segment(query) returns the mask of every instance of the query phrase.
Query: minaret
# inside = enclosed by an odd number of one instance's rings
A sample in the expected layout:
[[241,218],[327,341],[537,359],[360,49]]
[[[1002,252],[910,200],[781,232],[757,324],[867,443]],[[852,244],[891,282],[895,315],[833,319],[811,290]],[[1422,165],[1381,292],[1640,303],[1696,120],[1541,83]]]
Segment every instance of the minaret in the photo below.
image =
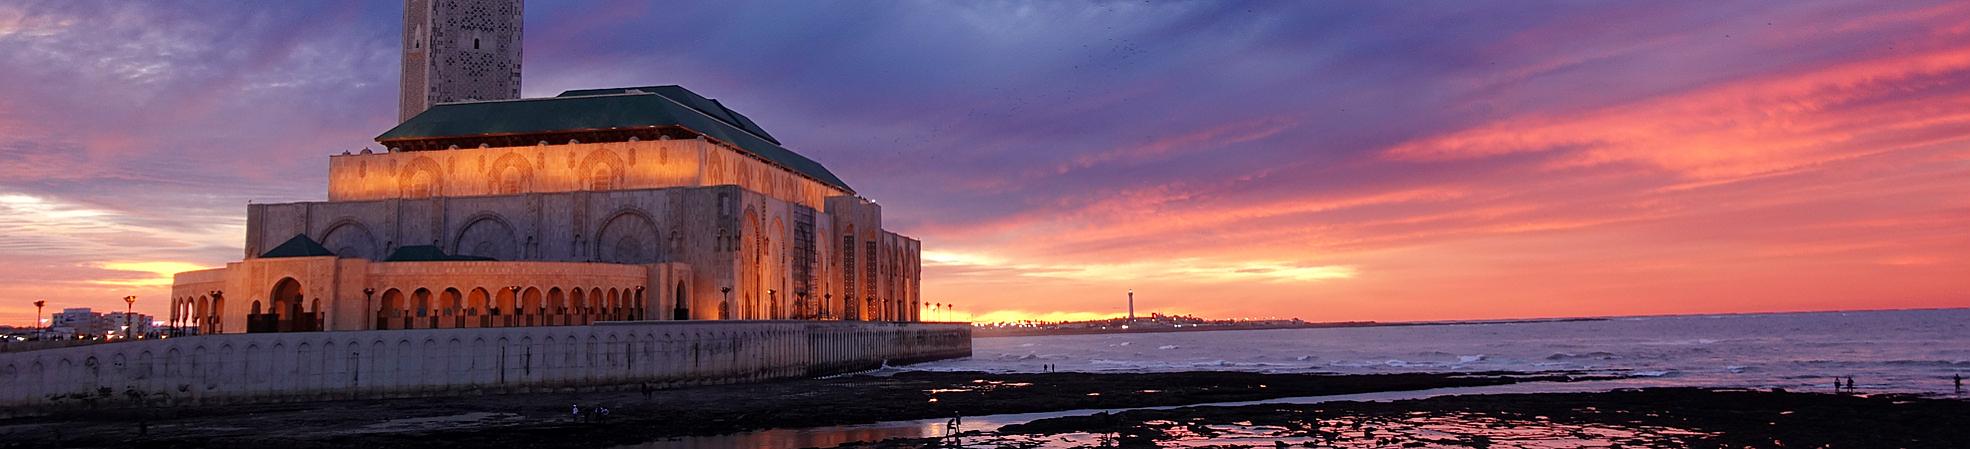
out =
[[1129,311],[1128,320],[1131,322],[1135,321],[1136,317],[1135,316],[1133,304],[1133,289],[1128,289],[1128,313]]
[[517,99],[520,93],[522,52],[521,48],[523,0],[405,0],[402,71],[400,89],[400,122],[408,120],[435,104],[460,101]]

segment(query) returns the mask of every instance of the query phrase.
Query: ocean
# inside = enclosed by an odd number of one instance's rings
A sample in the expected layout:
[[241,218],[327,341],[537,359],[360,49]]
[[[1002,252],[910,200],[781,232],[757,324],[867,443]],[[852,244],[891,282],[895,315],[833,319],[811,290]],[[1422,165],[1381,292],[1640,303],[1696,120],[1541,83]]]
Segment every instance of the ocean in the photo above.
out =
[[1576,321],[1198,332],[975,338],[973,358],[908,366],[906,370],[1034,372],[1051,363],[1057,371],[1128,372],[1227,370],[1284,373],[1357,373],[1581,370],[1630,376],[1623,386],[1675,386],[1777,388],[1800,391],[1831,390],[1834,377],[1852,377],[1861,393],[1953,394],[1953,375],[1970,375],[1970,309],[1637,317]]
[[[1278,399],[1216,404],[1313,403],[1342,400],[1383,401],[1431,397],[1436,395],[1606,391],[1618,388],[1665,386],[1728,387],[1832,392],[1834,377],[1853,377],[1861,393],[1912,393],[1955,397],[1952,375],[1970,375],[1970,309],[1641,317],[1580,321],[1232,331],[977,338],[972,358],[886,368],[875,373],[920,370],[1010,372],[1037,372],[1050,363],[1057,371],[1136,372],[1223,370],[1287,373],[1392,373],[1397,372],[1582,371],[1629,376],[1621,380],[1559,383],[1546,382]],[[675,438],[628,446],[637,449],[688,449],[710,447],[797,448],[896,438],[917,438],[941,435],[943,418],[810,428],[761,430],[725,435]],[[1063,411],[966,417],[966,429],[991,431],[1005,425],[1053,417],[1093,414],[1098,410]],[[1075,447],[1092,445],[1042,439],[1035,447]],[[1548,441],[1538,441],[1540,447],[1574,447]],[[1206,439],[1187,443],[1252,443]],[[1597,439],[1579,447],[1608,447]]]

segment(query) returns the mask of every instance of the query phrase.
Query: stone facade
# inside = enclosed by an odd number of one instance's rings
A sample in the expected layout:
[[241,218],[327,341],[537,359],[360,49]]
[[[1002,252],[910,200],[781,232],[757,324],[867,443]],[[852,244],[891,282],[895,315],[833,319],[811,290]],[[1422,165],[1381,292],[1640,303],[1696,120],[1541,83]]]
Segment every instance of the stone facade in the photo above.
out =
[[[882,229],[881,206],[719,142],[694,138],[347,154],[331,157],[329,201],[249,205],[244,261],[223,269],[180,274],[174,293],[173,322],[209,333],[245,332],[256,319],[295,320],[318,313],[341,318],[289,329],[359,330],[399,328],[383,317],[465,317],[520,316],[520,321],[492,321],[491,326],[579,323],[584,319],[828,319],[911,321],[920,319],[920,242]],[[553,312],[575,318],[525,318],[539,309],[499,307],[495,297],[515,286],[544,292],[618,288],[645,292],[629,314],[600,316],[587,312]],[[407,245],[430,245],[450,254],[487,257],[501,261],[560,262],[565,279],[517,282],[514,273],[533,273],[545,265],[498,262],[384,262],[385,257]],[[256,257],[296,235],[307,236],[344,259],[362,259],[361,264]],[[468,294],[483,288],[489,301],[382,301],[378,296],[390,291]],[[440,282],[402,283],[380,274],[406,270],[448,274]],[[643,279],[596,284],[574,281],[591,273],[624,272],[649,273]],[[277,298],[287,278],[298,283],[304,299]],[[426,320],[407,323],[408,328],[437,327]],[[310,277],[298,273],[334,273]]]
[[411,118],[434,104],[457,101],[519,99],[521,81],[523,0],[407,0],[405,5],[400,110],[400,122]]
[[815,376],[878,368],[883,365],[970,356],[970,326],[957,324],[795,321],[677,322],[641,321],[583,326],[216,335],[0,353],[0,415],[64,408],[268,402],[557,391],[639,385],[648,382],[667,387]]

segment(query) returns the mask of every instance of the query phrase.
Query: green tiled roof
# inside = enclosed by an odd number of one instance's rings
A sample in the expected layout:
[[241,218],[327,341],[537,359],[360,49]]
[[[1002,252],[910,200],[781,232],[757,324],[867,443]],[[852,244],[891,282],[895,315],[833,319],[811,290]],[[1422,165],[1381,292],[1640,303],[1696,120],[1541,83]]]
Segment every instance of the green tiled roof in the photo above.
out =
[[327,256],[337,255],[304,234],[298,234],[272,249],[261,254],[260,258],[304,257]]
[[641,87],[567,91],[556,97],[496,101],[448,103],[436,105],[377,137],[377,141],[388,147],[392,141],[624,129],[676,126],[731,144],[762,159],[781,165],[818,181],[850,193],[854,190],[819,163],[781,147],[778,141],[743,115],[679,86]]
[[672,85],[576,90],[565,91],[556,97],[616,95],[644,92],[658,94],[676,102],[763,138],[775,144],[783,144],[741,113],[726,107],[715,99],[706,98],[680,86]]

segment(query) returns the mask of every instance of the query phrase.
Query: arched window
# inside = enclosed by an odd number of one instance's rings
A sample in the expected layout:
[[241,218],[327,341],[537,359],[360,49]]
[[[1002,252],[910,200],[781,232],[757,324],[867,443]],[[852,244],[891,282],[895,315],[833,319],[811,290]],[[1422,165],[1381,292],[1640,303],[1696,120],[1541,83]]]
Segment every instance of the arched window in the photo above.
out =
[[624,263],[635,263],[644,260],[643,249],[642,243],[633,236],[625,236],[616,242],[613,251],[613,256],[609,262]]
[[426,198],[432,196],[433,175],[428,171],[420,171],[412,175],[408,183],[404,187],[402,197],[411,199]]
[[605,191],[614,189],[613,177],[614,179],[613,170],[608,165],[602,164],[597,164],[590,176],[589,184],[590,190],[597,191]]
[[524,177],[518,167],[509,166],[501,171],[496,193],[502,195],[512,195],[521,193],[524,186]]

